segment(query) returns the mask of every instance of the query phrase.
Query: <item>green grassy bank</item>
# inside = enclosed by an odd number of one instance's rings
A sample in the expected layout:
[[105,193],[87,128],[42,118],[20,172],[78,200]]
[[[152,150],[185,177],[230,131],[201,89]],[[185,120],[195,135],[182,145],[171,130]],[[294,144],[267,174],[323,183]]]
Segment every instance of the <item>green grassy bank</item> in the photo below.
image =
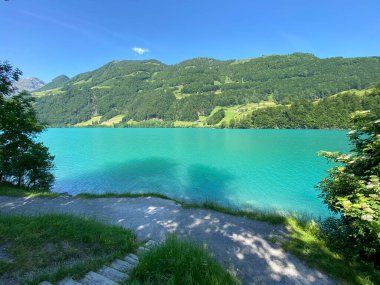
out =
[[227,285],[240,284],[240,282],[230,274],[223,269],[210,255],[206,249],[188,241],[179,239],[174,236],[169,236],[164,243],[153,249],[147,253],[143,254],[138,265],[131,274],[131,279],[123,284],[145,285],[152,284],[160,285],[167,284],[207,285]]
[[[172,200],[185,208],[195,208],[212,210],[235,216],[239,216],[254,220],[257,220],[274,224],[282,224],[286,226],[290,233],[289,238],[282,240],[273,240],[273,242],[279,242],[283,248],[303,260],[309,265],[322,271],[345,284],[370,285],[380,284],[380,271],[369,264],[364,263],[358,260],[349,260],[330,249],[324,239],[319,223],[304,217],[300,217],[289,215],[285,215],[278,213],[269,211],[253,210],[248,211],[225,207],[219,205],[211,202],[206,202],[197,204],[180,201],[158,193],[127,193],[119,194],[115,193],[95,194],[84,193],[74,197],[83,199],[90,198],[124,198],[151,197]],[[0,183],[0,195],[21,196],[57,197],[52,192],[51,195],[35,192],[30,192],[15,187],[2,185]]]
[[0,242],[8,257],[0,262],[0,284],[37,284],[42,281],[47,280],[53,283],[58,281],[67,276],[78,278],[91,270],[96,270],[105,264],[113,260],[124,256],[129,253],[134,252],[139,245],[133,232],[117,226],[106,225],[91,219],[86,219],[73,216],[52,214],[34,217],[6,215],[0,215]]

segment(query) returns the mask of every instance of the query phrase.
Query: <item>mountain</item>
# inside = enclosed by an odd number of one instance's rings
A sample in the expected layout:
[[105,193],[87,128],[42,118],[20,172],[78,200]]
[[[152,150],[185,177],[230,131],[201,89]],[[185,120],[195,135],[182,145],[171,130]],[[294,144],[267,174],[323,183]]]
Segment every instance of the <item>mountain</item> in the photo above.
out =
[[15,82],[13,85],[19,92],[26,90],[26,91],[31,92],[36,90],[39,89],[45,85],[45,83],[41,80],[35,77],[26,77],[28,78],[23,78]]
[[68,76],[64,75],[60,75],[55,78],[49,83],[45,85],[41,88],[40,87],[38,91],[44,91],[63,87],[64,83],[65,83],[71,79]]
[[59,86],[52,84],[50,88],[32,94],[38,98],[35,106],[40,119],[52,126],[72,125],[86,122],[90,124],[105,124],[153,120],[168,122],[189,122],[202,121],[213,113],[217,107],[224,108],[241,105],[249,107],[238,108],[237,112],[254,109],[261,104],[289,104],[301,99],[310,100],[317,100],[345,90],[366,88],[380,80],[380,57],[344,58],[340,57],[321,59],[311,54],[295,53],[288,55],[276,55],[240,60],[227,60],[223,61],[209,58],[195,58],[173,65],[167,65],[155,60],[135,60],[113,61],[95,70],[77,75]]

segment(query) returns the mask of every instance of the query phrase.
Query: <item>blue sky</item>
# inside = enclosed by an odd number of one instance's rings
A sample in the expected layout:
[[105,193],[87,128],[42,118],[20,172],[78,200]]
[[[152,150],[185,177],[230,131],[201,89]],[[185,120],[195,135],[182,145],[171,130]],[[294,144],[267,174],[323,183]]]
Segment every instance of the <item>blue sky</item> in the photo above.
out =
[[62,73],[70,76],[97,68],[111,60],[155,58],[165,63],[171,64],[195,57],[211,57],[221,59],[247,58],[273,54],[286,54],[298,51],[312,53],[320,57],[344,56],[344,57],[380,55],[380,0],[261,0],[201,0],[183,1],[161,0],[13,0],[0,2],[0,60],[7,60],[22,70],[25,76],[35,76],[47,81]]

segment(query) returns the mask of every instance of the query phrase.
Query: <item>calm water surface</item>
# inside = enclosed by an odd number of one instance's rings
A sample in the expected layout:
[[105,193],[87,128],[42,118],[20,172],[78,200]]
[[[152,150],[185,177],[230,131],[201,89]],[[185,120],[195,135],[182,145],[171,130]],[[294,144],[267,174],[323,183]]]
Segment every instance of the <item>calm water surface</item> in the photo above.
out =
[[55,156],[56,176],[55,191],[76,194],[83,192],[101,193],[108,192],[159,192],[173,197],[195,201],[210,200],[223,204],[245,208],[254,207],[311,213],[316,216],[325,216],[329,213],[318,197],[318,192],[314,187],[326,174],[326,170],[330,167],[324,159],[316,155],[319,150],[348,151],[349,147],[345,131],[317,130],[228,130],[206,129],[134,129],[74,128],[72,129],[49,129],[40,137]]

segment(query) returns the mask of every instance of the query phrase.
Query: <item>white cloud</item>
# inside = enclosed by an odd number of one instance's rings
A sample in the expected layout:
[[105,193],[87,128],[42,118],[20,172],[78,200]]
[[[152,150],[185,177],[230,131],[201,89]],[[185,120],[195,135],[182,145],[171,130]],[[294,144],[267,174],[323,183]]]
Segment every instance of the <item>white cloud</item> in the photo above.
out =
[[149,52],[149,49],[138,47],[133,47],[133,49],[132,49],[135,53],[137,55],[142,55]]

